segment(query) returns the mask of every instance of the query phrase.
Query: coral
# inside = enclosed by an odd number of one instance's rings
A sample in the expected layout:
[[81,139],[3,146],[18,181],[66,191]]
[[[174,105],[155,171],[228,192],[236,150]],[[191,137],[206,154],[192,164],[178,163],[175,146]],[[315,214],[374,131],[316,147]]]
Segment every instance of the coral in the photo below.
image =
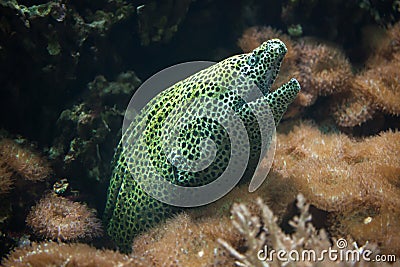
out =
[[179,25],[184,19],[189,8],[191,1],[187,0],[177,1],[169,0],[164,2],[152,1],[137,7],[139,30],[142,45],[147,45],[152,42],[169,42],[178,29]]
[[13,184],[12,177],[13,172],[11,171],[9,167],[4,160],[4,158],[2,157],[0,157],[0,195],[9,192]]
[[396,23],[387,30],[383,39],[378,41],[366,63],[366,67],[354,75],[350,62],[341,49],[330,44],[317,42],[309,38],[303,38],[295,41],[286,35],[269,27],[252,27],[247,29],[237,43],[245,52],[267,39],[276,37],[281,38],[292,48],[285,59],[287,63],[280,72],[278,84],[281,79],[287,79],[288,75],[297,77],[302,88],[295,101],[296,105],[292,105],[285,116],[286,118],[295,116],[305,107],[313,105],[319,96],[330,96],[329,101],[323,108],[333,116],[339,126],[344,127],[353,127],[375,117],[380,113],[398,116],[400,112],[400,102],[396,100],[400,98],[399,79],[400,59],[400,23]]
[[135,256],[144,257],[150,261],[152,266],[229,266],[234,263],[230,260],[217,242],[218,236],[236,244],[239,240],[238,235],[234,232],[232,227],[229,223],[229,219],[225,216],[221,218],[215,216],[201,219],[193,219],[188,215],[183,213],[169,220],[163,225],[159,226],[148,232],[144,233],[134,240],[133,249]]
[[[322,255],[323,251],[332,247],[330,240],[324,229],[317,231],[311,223],[311,215],[309,212],[309,204],[306,204],[303,196],[300,193],[297,197],[297,204],[300,214],[296,216],[290,221],[290,225],[293,227],[294,231],[291,235],[285,234],[277,223],[277,219],[269,208],[263,202],[259,197],[257,201],[261,214],[253,214],[245,204],[235,204],[232,208],[232,223],[245,239],[246,243],[244,251],[239,251],[237,247],[222,239],[217,240],[236,260],[237,266],[297,266],[312,266],[321,264],[324,266],[354,266],[353,262],[332,261],[327,256],[317,262],[316,258],[311,256],[308,258],[291,260],[288,254],[278,257],[271,252],[273,250],[278,253],[282,251],[289,253],[291,251],[297,251],[298,255],[303,255],[304,251],[313,250],[317,256]],[[352,247],[348,247],[343,251],[357,249],[358,253],[362,254],[363,250],[368,249],[376,253],[376,247],[368,244],[364,245],[360,249],[355,242]],[[357,264],[363,266],[369,262],[362,260]],[[295,253],[290,256],[295,258]],[[338,249],[334,245],[332,249]],[[287,260],[281,259],[286,258]]]
[[344,95],[338,96],[337,100],[332,109],[333,115],[338,125],[344,127],[353,127],[373,118],[373,116],[377,111],[373,108],[371,100],[366,98],[361,92],[355,91],[349,91]]
[[14,171],[27,180],[34,181],[41,181],[45,179],[50,175],[51,171],[49,164],[46,160],[37,153],[31,149],[26,146],[21,145],[11,139],[5,138],[0,140],[0,158],[2,163],[1,166],[6,166],[10,169]]
[[[343,134],[323,134],[314,126],[308,123],[302,123],[287,134],[278,134],[278,144],[274,161],[273,170],[282,176],[282,183],[290,183],[309,200],[311,204],[322,210],[330,212],[336,216],[342,233],[353,234],[357,241],[364,241],[368,240],[376,242],[385,250],[398,247],[398,238],[389,238],[388,234],[397,231],[397,224],[391,223],[399,219],[397,214],[388,211],[400,209],[400,160],[397,155],[400,148],[400,132],[382,132],[378,135],[356,141]],[[382,210],[375,224],[376,228],[383,227],[376,236],[372,236],[360,217],[350,214],[363,214],[366,210],[372,211]],[[375,213],[365,212],[363,219],[369,216],[373,218]],[[355,227],[356,222],[360,224],[359,228]],[[387,218],[387,224],[382,222]]]
[[400,69],[400,40],[398,36],[400,36],[400,23],[397,23],[386,31],[386,35],[372,53],[366,64],[366,68],[358,73],[351,82],[344,95],[333,105],[334,116],[339,126],[347,127],[353,127],[361,124],[372,118],[376,112],[398,116],[400,115],[400,104],[398,100],[400,97],[400,75],[398,70]]
[[132,258],[111,250],[100,250],[86,244],[76,243],[69,244],[52,242],[43,242],[41,243],[33,243],[27,246],[15,249],[8,257],[3,260],[2,265],[6,267],[11,266],[75,266],[79,267],[96,266],[147,266],[144,260]]
[[50,16],[60,21],[64,19],[62,15],[63,12],[65,17],[65,5],[60,2],[52,2],[50,1],[46,3],[37,5],[27,6],[20,4],[15,0],[10,1],[0,1],[0,6],[7,7],[14,10],[17,15],[23,20],[26,27],[29,28],[30,26],[30,19],[34,19],[39,18]]
[[102,234],[102,229],[100,220],[96,218],[94,212],[88,208],[85,204],[74,202],[63,197],[57,196],[50,193],[43,197],[31,210],[26,219],[27,224],[33,229],[34,233],[48,239],[70,241],[85,238],[91,238],[99,236]]
[[[288,30],[294,25],[300,25],[303,29],[304,34],[309,35],[316,36],[332,41],[344,43],[356,42],[360,31],[364,25],[375,24],[384,25],[388,23],[398,21],[400,16],[398,9],[399,1],[388,1],[384,3],[373,0],[363,0],[351,2],[342,0],[332,1],[323,1],[317,0],[303,1],[294,0],[282,3],[281,23],[285,23]],[[354,27],[347,27],[350,23]]]
[[364,96],[372,101],[372,106],[384,112],[394,115],[400,115],[400,104],[398,100],[400,97],[400,75],[399,71],[400,67],[400,53],[395,55],[391,62],[389,64],[383,63],[357,76],[354,82],[354,88],[363,92]]
[[400,52],[400,39],[399,35],[400,31],[400,22],[398,22],[393,25],[389,25],[386,29],[379,28],[377,29],[369,27],[365,30],[365,38],[364,42],[371,46],[370,49],[370,57],[367,59],[366,66],[371,68],[371,67],[384,61],[386,62],[391,60],[393,55]]
[[400,69],[400,53],[398,53],[393,55],[392,61],[382,61],[371,68],[356,75],[350,87],[351,91],[348,96],[342,99],[335,108],[335,118],[340,126],[351,127],[361,124],[371,118],[373,114],[377,111],[397,116],[400,115],[400,104],[398,100],[400,97],[400,75],[398,70]]
[[[143,257],[149,260],[151,266],[233,266],[234,261],[222,247],[218,242],[218,238],[223,239],[237,247],[243,246],[243,239],[230,222],[230,215],[229,211],[232,204],[236,202],[246,203],[252,211],[258,209],[254,199],[258,196],[262,196],[268,199],[280,194],[281,190],[286,190],[279,184],[279,189],[274,187],[274,178],[263,184],[255,193],[249,193],[248,189],[248,185],[242,185],[235,188],[227,195],[221,199],[208,205],[194,209],[189,209],[146,232],[134,239],[133,250],[133,255],[141,258]],[[273,204],[277,212],[286,210],[287,203],[294,201],[286,193],[287,200],[276,198]]]
[[348,60],[340,49],[324,44],[315,44],[311,42],[303,42],[299,43],[297,49],[299,51],[298,56],[297,64],[299,71],[299,75],[298,80],[302,87],[300,94],[297,99],[299,104],[302,106],[309,106],[315,103],[318,96],[336,94],[347,88],[349,80],[352,78],[352,73],[351,66]]
[[280,173],[283,177],[289,178],[311,203],[318,208],[329,211],[335,211],[344,210],[347,206],[359,200],[378,199],[388,202],[392,202],[400,207],[400,189],[395,181],[400,167],[400,160],[395,156],[400,147],[400,132],[384,132],[377,136],[367,138],[357,142],[352,140],[343,134],[323,134],[314,126],[309,123],[303,123],[294,128],[288,135],[280,134],[274,161],[274,170]]

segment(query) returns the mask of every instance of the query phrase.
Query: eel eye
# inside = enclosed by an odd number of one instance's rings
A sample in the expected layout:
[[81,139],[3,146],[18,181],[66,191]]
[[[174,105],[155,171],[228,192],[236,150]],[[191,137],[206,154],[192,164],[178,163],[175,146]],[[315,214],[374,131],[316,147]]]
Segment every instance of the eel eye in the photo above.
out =
[[258,57],[252,54],[252,55],[249,56],[247,61],[248,65],[253,66],[255,66],[258,62]]

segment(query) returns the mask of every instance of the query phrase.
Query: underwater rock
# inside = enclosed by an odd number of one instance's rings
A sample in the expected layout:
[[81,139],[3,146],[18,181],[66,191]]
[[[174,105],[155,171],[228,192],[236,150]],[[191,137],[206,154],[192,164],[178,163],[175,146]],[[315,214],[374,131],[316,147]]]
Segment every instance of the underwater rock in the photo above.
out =
[[[316,0],[294,0],[285,2],[282,5],[281,19],[289,30],[294,25],[299,25],[303,30],[306,35],[310,35],[322,37],[327,40],[351,42],[359,35],[360,26],[374,23],[384,25],[395,22],[400,18],[400,14],[397,1],[388,1],[384,2],[363,0],[354,2],[331,0],[326,1]],[[352,27],[348,27],[351,23]]]
[[[0,100],[0,110],[8,114],[1,126],[10,129],[17,128],[19,133],[27,137],[48,145],[53,133],[53,124],[60,109],[78,93],[77,89],[105,69],[118,69],[113,67],[121,64],[116,53],[117,48],[110,48],[110,42],[105,41],[112,30],[121,23],[133,19],[134,9],[131,3],[123,1],[98,1],[83,9],[80,2],[50,1],[42,1],[38,4],[22,1],[12,0],[10,1],[0,1],[0,69],[1,67],[0,79],[3,85]],[[16,122],[24,122],[21,126]]]
[[23,221],[28,209],[33,203],[36,198],[41,195],[46,185],[51,178],[53,172],[46,157],[39,154],[36,147],[25,139],[19,137],[13,138],[6,132],[0,134],[0,229],[0,254],[2,254],[16,243],[23,239],[24,234],[18,232],[25,228]]
[[161,42],[165,43],[169,42],[174,35],[178,30],[179,25],[184,19],[192,0],[182,0],[178,1],[172,0],[167,0],[163,1],[149,1],[146,3],[137,7],[136,12],[138,16],[138,25],[141,42],[141,44],[145,46],[155,42]]
[[140,81],[132,70],[119,74],[116,81],[111,82],[107,81],[104,76],[97,76],[94,81],[88,84],[88,90],[84,96],[82,101],[63,111],[60,116],[57,125],[59,134],[49,152],[51,159],[55,160],[57,166],[64,172],[70,174],[67,176],[78,177],[85,176],[88,181],[104,181],[110,172],[110,163],[112,158],[113,146],[118,142],[123,115],[129,98],[139,85]]

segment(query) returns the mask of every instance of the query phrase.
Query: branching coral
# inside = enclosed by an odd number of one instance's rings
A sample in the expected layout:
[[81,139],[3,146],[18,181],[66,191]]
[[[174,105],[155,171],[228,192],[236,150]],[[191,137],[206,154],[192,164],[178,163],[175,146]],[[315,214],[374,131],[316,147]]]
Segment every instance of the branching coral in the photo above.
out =
[[47,161],[31,149],[25,146],[23,146],[8,138],[0,139],[0,156],[2,164],[0,165],[5,166],[14,171],[24,178],[31,181],[41,181],[50,176],[51,170]]
[[[388,238],[390,233],[398,230],[397,225],[389,222],[399,221],[400,217],[398,213],[388,212],[400,209],[400,160],[397,155],[400,148],[400,132],[383,132],[379,135],[355,141],[342,134],[323,134],[315,127],[309,124],[302,124],[293,129],[288,135],[280,134],[273,167],[274,171],[282,175],[284,183],[291,183],[309,199],[310,203],[322,210],[332,212],[339,222],[341,230],[348,229],[340,232],[349,234],[358,240],[364,241],[368,240],[377,242],[386,251],[400,246],[397,238]],[[370,225],[374,225],[384,227],[379,232],[375,231],[376,235],[372,236],[368,230],[365,231],[363,220],[367,217],[373,218],[377,216],[376,223]],[[385,217],[387,217],[387,224],[383,223]],[[354,227],[358,223],[360,227]]]
[[96,218],[94,212],[87,207],[86,205],[71,201],[63,197],[56,196],[50,193],[41,199],[37,205],[33,207],[27,217],[26,221],[36,234],[48,239],[69,241],[79,239],[96,237],[102,235],[102,230],[100,220]]
[[[333,261],[326,257],[319,258],[323,251],[327,250],[331,247],[331,241],[324,230],[317,231],[310,222],[311,218],[309,211],[309,204],[306,204],[303,196],[300,193],[297,197],[297,207],[300,211],[299,215],[294,217],[290,223],[294,229],[294,233],[290,235],[284,233],[277,223],[277,220],[270,209],[259,199],[256,201],[261,211],[261,215],[251,213],[246,205],[242,204],[235,204],[232,208],[232,222],[236,229],[245,237],[246,243],[244,252],[241,252],[227,241],[220,239],[218,240],[236,260],[236,266],[253,266],[257,267],[270,266],[312,266],[320,264],[324,266],[355,266],[353,262],[349,262]],[[349,247],[344,250],[356,249],[361,256],[363,250],[368,249],[375,252],[377,247],[369,245],[364,245],[361,249],[354,245],[354,247]],[[358,263],[360,267],[369,262],[362,261]],[[279,257],[271,251],[273,250],[278,253]],[[315,254],[307,253],[312,250]],[[301,255],[308,255],[302,259]],[[297,253],[290,253],[295,250]],[[334,245],[333,249],[338,249]],[[281,253],[285,251],[286,255]]]
[[121,254],[117,252],[109,250],[99,250],[86,244],[75,243],[70,244],[51,242],[45,242],[41,243],[34,243],[28,246],[15,249],[2,263],[4,267],[11,266],[80,266],[78,267],[91,266],[147,266],[141,259],[130,258],[126,255]]

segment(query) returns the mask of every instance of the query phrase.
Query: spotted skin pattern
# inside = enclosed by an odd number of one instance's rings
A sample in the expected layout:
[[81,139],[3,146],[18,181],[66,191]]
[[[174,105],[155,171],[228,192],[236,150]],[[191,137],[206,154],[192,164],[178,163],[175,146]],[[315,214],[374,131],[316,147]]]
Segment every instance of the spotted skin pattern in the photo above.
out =
[[[130,125],[122,137],[114,158],[113,169],[104,216],[108,233],[115,241],[121,251],[130,252],[133,238],[137,235],[169,217],[181,209],[163,203],[145,193],[139,183],[145,181],[153,186],[158,194],[167,194],[164,189],[157,185],[157,175],[172,183],[183,186],[198,186],[206,184],[218,178],[228,166],[231,148],[228,135],[216,119],[229,109],[233,109],[244,123],[250,141],[250,156],[248,166],[243,177],[251,177],[257,164],[261,146],[261,132],[255,115],[253,111],[268,105],[273,115],[273,122],[267,124],[267,128],[278,124],[288,105],[293,101],[300,89],[297,80],[293,79],[271,93],[270,88],[278,74],[282,60],[287,51],[285,45],[279,39],[273,39],[264,43],[250,53],[232,56],[173,85],[151,100]],[[184,170],[175,166],[201,160],[200,145],[203,138],[211,138],[217,149],[213,162],[203,170],[197,171]],[[182,154],[177,155],[175,150],[163,151],[162,134],[165,129],[172,131],[176,126],[168,127],[171,119],[180,118],[185,115],[188,122],[178,130],[177,144]],[[207,106],[181,106],[183,104],[203,97],[210,98],[217,102],[217,107],[211,107],[207,111],[211,116],[200,118],[190,115],[201,109],[207,109]],[[256,85],[262,91],[262,96],[250,102],[242,100],[251,92],[249,82]],[[201,144],[206,151],[210,148]],[[171,157],[169,162],[166,153]]]

